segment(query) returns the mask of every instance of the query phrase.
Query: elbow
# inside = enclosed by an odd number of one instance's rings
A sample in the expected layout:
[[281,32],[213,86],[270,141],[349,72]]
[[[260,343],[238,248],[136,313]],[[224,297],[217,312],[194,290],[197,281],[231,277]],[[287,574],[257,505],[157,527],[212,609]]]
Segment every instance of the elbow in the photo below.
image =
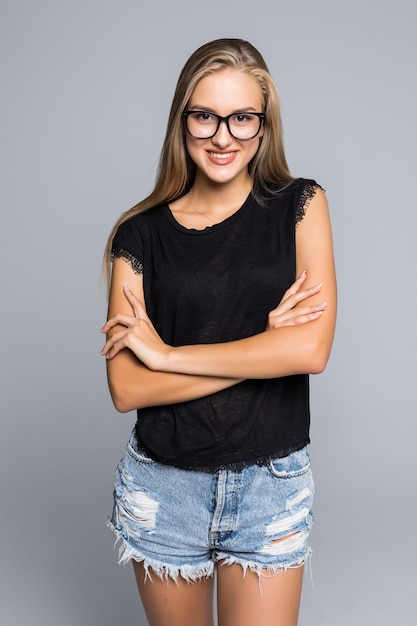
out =
[[110,384],[109,385],[110,394],[115,408],[119,413],[126,413],[141,407],[134,406],[129,401],[129,397],[125,389],[118,385]]
[[129,370],[125,365],[123,359],[116,359],[107,362],[107,377],[108,385],[113,404],[116,410],[120,413],[126,413],[137,409],[142,408],[142,393],[139,393],[139,385],[132,380],[132,376]]
[[309,374],[320,374],[325,370],[327,363],[327,359],[317,359],[313,362],[312,362],[310,367],[309,368]]
[[117,396],[112,396],[113,404],[116,409],[119,413],[126,413],[134,409],[132,407],[127,403],[120,398],[116,397]]
[[322,344],[312,345],[308,353],[307,357],[306,370],[308,374],[321,374],[326,368],[327,364],[330,354],[330,349],[326,346]]

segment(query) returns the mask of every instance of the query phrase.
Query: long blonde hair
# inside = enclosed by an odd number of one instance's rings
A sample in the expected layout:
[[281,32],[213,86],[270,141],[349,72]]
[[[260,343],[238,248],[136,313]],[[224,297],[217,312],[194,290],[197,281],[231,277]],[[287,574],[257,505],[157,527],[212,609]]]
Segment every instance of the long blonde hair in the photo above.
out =
[[184,195],[192,186],[195,176],[195,166],[186,151],[182,115],[198,82],[207,75],[226,68],[231,68],[249,73],[257,79],[263,96],[265,117],[263,139],[255,156],[249,165],[249,173],[253,180],[254,191],[274,185],[286,183],[292,180],[288,167],[283,146],[282,128],[277,89],[261,54],[252,44],[241,39],[224,38],[215,40],[200,47],[190,57],[183,68],[179,77],[170,111],[165,138],[160,157],[154,190],[143,200],[120,216],[109,235],[104,254],[104,270],[108,285],[110,280],[112,242],[119,225],[130,218],[159,204],[170,202]]

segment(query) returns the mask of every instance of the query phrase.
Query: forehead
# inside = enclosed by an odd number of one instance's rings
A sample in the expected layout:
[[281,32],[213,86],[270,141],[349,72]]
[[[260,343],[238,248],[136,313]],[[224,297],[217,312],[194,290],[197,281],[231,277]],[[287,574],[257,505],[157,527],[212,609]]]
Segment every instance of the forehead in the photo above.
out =
[[263,101],[261,88],[256,78],[250,74],[246,72],[233,69],[225,69],[213,73],[201,79],[197,84],[192,94],[189,102],[189,106],[213,110],[215,112],[230,112],[238,109],[247,108],[252,108],[258,111],[262,110]]

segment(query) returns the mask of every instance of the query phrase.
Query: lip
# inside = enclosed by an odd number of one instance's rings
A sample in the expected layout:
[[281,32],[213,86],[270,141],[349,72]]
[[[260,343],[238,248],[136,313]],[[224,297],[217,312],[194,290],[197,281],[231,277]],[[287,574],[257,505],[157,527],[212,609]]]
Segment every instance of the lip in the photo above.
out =
[[[238,153],[235,149],[234,151],[228,150],[230,151],[225,151],[207,150],[206,152],[210,162],[221,166],[228,165],[234,161]],[[220,156],[214,156],[218,154]]]

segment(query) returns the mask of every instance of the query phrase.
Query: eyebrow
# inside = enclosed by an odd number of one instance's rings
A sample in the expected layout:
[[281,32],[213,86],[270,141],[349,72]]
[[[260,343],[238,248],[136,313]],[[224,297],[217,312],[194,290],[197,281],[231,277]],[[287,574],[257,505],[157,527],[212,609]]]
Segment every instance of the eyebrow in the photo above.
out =
[[[190,110],[209,112],[216,114],[216,111],[209,107],[206,107],[202,105],[196,104],[189,107],[187,108]],[[257,109],[251,106],[247,106],[249,107],[242,107],[238,108],[231,112],[231,114],[242,112],[248,112],[252,111],[256,113]]]

